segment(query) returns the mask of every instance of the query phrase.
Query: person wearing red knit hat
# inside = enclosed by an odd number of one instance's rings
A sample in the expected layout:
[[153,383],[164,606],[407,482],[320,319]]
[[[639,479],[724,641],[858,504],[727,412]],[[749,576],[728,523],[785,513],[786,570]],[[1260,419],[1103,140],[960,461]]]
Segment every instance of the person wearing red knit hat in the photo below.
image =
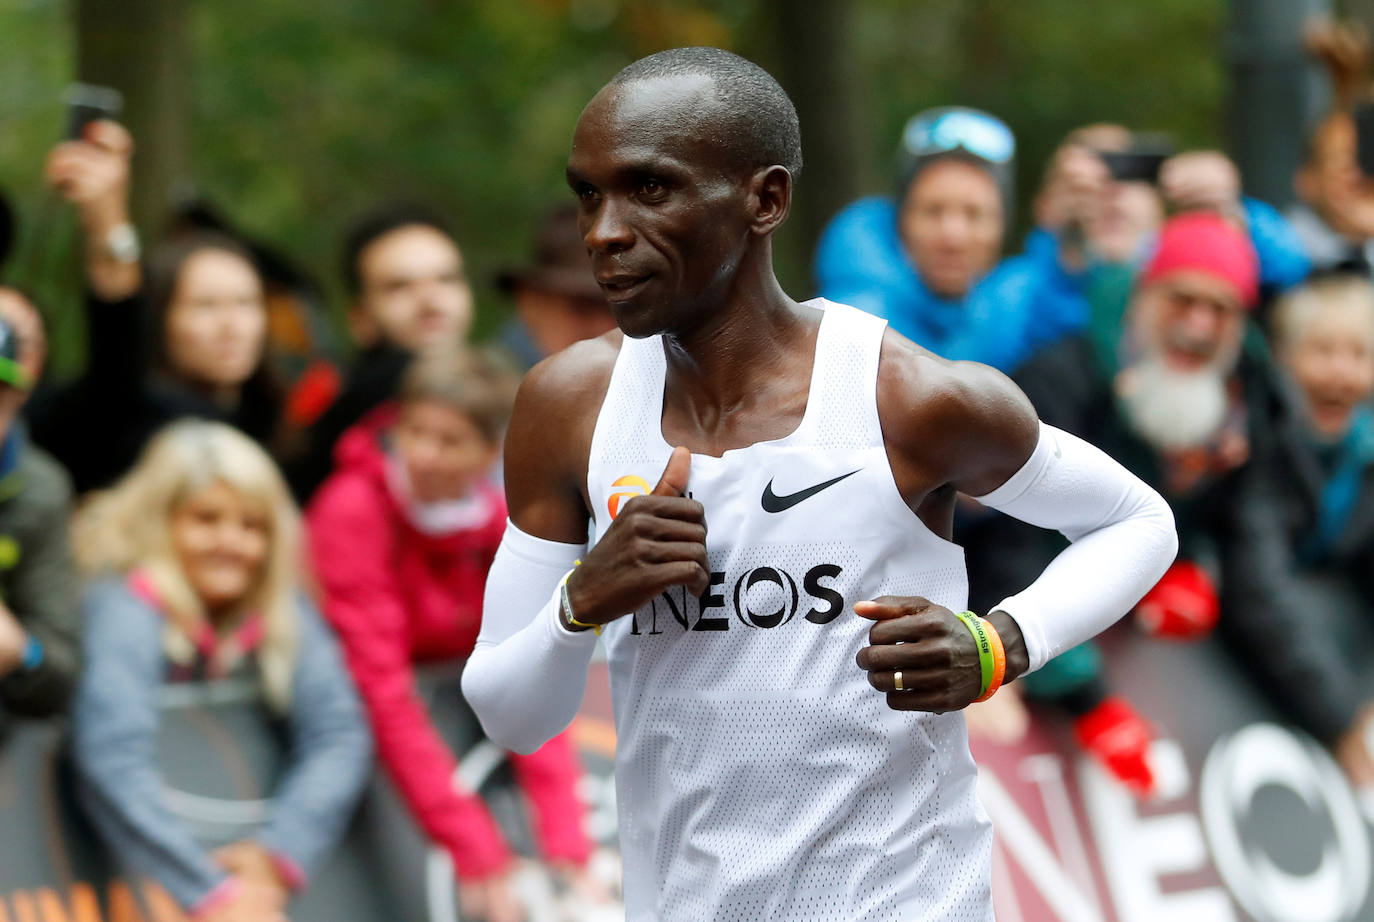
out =
[[[1187,640],[1207,634],[1217,622],[1219,607],[1212,572],[1221,512],[1255,441],[1268,431],[1275,384],[1266,360],[1245,350],[1247,324],[1259,292],[1259,263],[1249,238],[1230,218],[1208,212],[1189,212],[1170,219],[1162,227],[1155,251],[1138,277],[1115,354],[1107,355],[1085,335],[1064,340],[1034,356],[1013,375],[1045,421],[1092,442],[1163,493],[1173,507],[1182,544],[1179,559],[1136,609],[1136,623],[1153,636]],[[1148,721],[1124,698],[1110,691],[1096,647],[1088,644],[1069,650],[1021,682],[1029,697],[1055,705],[1073,719],[1076,739],[1121,782],[1143,796],[1154,791],[1154,775],[1147,755],[1153,732]],[[981,591],[995,595],[1024,586],[1062,548],[1062,541],[1009,520],[998,524],[999,572],[980,574]]]
[[1122,369],[1114,386],[1130,427],[1145,441],[1169,457],[1167,480],[1178,490],[1187,490],[1217,462],[1228,469],[1243,459],[1243,446],[1236,440],[1238,420],[1233,416],[1230,380],[1243,343],[1247,309],[1254,306],[1258,290],[1258,266],[1251,243],[1230,221],[1215,214],[1191,213],[1169,220],[1162,230],[1156,252],[1143,270],[1128,312],[1126,341],[1122,343]]

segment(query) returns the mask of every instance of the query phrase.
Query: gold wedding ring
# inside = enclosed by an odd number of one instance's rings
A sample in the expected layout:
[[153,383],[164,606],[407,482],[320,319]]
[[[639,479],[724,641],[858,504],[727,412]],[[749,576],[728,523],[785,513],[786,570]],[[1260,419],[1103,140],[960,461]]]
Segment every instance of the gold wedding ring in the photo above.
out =
[[894,686],[897,691],[904,691],[902,676],[902,672],[899,670],[894,672]]

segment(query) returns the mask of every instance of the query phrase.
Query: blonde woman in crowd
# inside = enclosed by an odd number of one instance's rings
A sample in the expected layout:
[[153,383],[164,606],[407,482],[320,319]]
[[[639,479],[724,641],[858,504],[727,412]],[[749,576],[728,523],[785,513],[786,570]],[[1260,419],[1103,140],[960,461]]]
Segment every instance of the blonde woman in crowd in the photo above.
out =
[[[78,517],[73,534],[78,563],[92,579],[83,601],[86,665],[73,708],[74,750],[82,801],[109,849],[132,872],[156,881],[195,919],[216,922],[281,919],[287,903],[339,841],[371,770],[371,745],[359,702],[332,636],[300,588],[301,556],[299,519],[278,470],[256,443],[224,423],[184,420],[168,427],[151,442],[137,465],[112,489],[94,497]],[[156,753],[158,687],[170,683],[232,677],[245,677],[260,684],[264,719],[285,721],[290,739],[289,763],[274,797],[270,820],[251,839],[208,852],[166,805]]]

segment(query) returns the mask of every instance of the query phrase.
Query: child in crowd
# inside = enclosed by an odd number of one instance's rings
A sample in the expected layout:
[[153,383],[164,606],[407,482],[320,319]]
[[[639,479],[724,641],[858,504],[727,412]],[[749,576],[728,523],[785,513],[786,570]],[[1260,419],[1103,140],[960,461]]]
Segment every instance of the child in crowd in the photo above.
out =
[[[336,470],[316,495],[307,512],[311,548],[328,617],[338,631],[372,723],[382,761],[423,830],[451,855],[460,885],[460,899],[476,916],[498,922],[521,918],[505,881],[510,859],[499,829],[480,798],[455,780],[455,759],[437,733],[414,686],[412,663],[463,660],[471,653],[480,627],[485,579],[506,525],[504,494],[490,479],[515,391],[509,375],[480,354],[440,351],[416,359],[404,377],[398,405],[384,405],[343,436],[336,449]],[[517,781],[532,805],[542,856],[585,889],[582,873],[592,847],[583,830],[584,809],[574,790],[581,771],[569,740],[561,735],[532,755],[510,755]]]
[[[341,837],[370,773],[371,747],[364,718],[333,638],[300,588],[299,520],[280,473],[264,452],[243,434],[221,423],[183,420],[161,432],[118,486],[93,498],[77,519],[73,535],[78,563],[94,580],[84,598],[86,669],[77,691],[73,715],[74,753],[83,803],[108,847],[131,871],[158,882],[193,918],[210,922],[279,919],[292,892],[300,889]],[[287,769],[274,796],[270,819],[254,838],[209,853],[168,809],[156,758],[157,692],[162,684],[233,676],[257,680],[265,702],[264,719],[284,720],[290,742]]]
[[1374,409],[1374,288],[1363,277],[1335,276],[1310,283],[1285,297],[1275,309],[1272,332],[1275,350],[1294,397],[1288,425],[1251,460],[1238,499],[1230,505],[1230,532],[1223,544],[1223,624],[1249,667],[1274,698],[1303,728],[1330,746],[1354,785],[1374,792],[1374,683],[1369,680],[1368,661],[1374,650]]

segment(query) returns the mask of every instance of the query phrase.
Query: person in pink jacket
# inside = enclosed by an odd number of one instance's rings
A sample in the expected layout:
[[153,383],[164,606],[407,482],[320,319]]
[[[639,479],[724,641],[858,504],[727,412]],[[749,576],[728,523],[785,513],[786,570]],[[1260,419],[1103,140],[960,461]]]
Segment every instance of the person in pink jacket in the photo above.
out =
[[[497,922],[523,918],[506,881],[511,858],[502,834],[480,797],[455,779],[455,759],[435,729],[414,685],[412,663],[463,660],[472,651],[480,625],[485,578],[505,528],[506,508],[502,490],[489,479],[515,391],[507,374],[476,353],[444,353],[417,358],[405,377],[398,405],[383,405],[345,434],[335,450],[336,468],[306,511],[311,551],[326,615],[337,631],[368,713],[382,762],[416,820],[430,838],[451,855],[465,914]],[[581,769],[566,733],[531,755],[509,755],[518,784],[532,805],[537,839],[544,859],[573,879],[583,874],[592,846],[583,829],[584,807],[574,791]]]

